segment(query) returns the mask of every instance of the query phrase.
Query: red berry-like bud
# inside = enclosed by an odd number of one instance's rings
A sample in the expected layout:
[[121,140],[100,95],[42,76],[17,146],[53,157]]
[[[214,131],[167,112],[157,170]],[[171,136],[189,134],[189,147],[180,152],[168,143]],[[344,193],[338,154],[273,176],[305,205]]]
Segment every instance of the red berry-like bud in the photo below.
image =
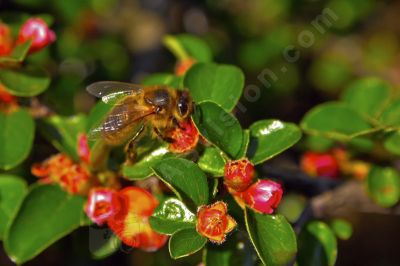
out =
[[254,165],[246,158],[234,161],[228,161],[225,166],[224,173],[224,183],[227,187],[236,191],[242,191],[249,187],[253,180],[254,172]]
[[95,188],[90,190],[89,194],[88,199],[85,206],[85,211],[88,217],[94,222],[99,225],[104,224],[109,218],[114,216],[119,212],[121,207],[121,203],[117,193],[115,190],[106,188]]
[[12,50],[13,46],[13,41],[10,29],[6,24],[0,22],[0,56],[5,56],[10,54]]
[[337,159],[332,154],[326,153],[310,152],[306,152],[302,157],[301,162],[301,166],[302,170],[311,176],[321,176],[333,178],[337,178],[339,175],[339,165]]
[[199,140],[199,133],[197,129],[193,123],[191,119],[190,119],[186,122],[180,123],[180,127],[176,127],[171,133],[170,131],[169,137],[174,141],[169,145],[169,149],[171,152],[178,153],[183,153],[191,150],[195,148]]
[[32,39],[32,43],[28,53],[35,52],[41,50],[49,44],[55,41],[56,37],[54,32],[48,28],[48,26],[44,20],[40,18],[30,18],[23,24],[20,30],[18,37],[17,44],[25,42]]
[[79,157],[81,161],[85,163],[89,163],[90,159],[90,149],[88,144],[88,140],[86,134],[80,134],[78,135],[77,148],[77,152]]
[[249,187],[248,189],[241,193],[241,197],[244,201],[247,206],[258,212],[268,214],[272,214],[273,212],[278,206],[281,200],[283,193],[282,188],[280,184],[271,180],[261,179]]
[[195,60],[191,58],[189,58],[178,62],[177,63],[175,67],[175,73],[177,76],[181,76],[185,74],[195,62]]
[[196,228],[198,233],[206,237],[211,241],[219,244],[225,241],[226,234],[232,231],[236,226],[236,221],[232,217],[227,214],[227,206],[223,201],[218,201],[211,205],[203,206],[199,207],[197,214],[197,221]]

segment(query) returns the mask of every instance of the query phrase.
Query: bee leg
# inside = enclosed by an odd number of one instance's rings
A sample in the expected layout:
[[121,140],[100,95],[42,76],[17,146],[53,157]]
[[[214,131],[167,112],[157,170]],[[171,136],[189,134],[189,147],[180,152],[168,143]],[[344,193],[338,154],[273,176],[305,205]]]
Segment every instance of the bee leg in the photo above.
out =
[[143,124],[140,129],[138,131],[129,141],[125,146],[124,149],[125,154],[126,152],[126,159],[128,164],[132,164],[135,162],[136,158],[136,152],[135,150],[136,142],[139,137],[144,130],[145,126]]
[[154,127],[154,131],[158,137],[165,141],[169,143],[173,143],[174,141],[173,139],[161,133],[159,129]]

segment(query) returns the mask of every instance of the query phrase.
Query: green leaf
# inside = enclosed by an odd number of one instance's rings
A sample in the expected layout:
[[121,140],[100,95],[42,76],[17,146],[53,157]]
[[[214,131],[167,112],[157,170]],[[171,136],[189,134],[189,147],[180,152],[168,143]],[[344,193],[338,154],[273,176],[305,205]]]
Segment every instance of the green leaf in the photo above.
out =
[[247,230],[251,240],[260,259],[264,265],[272,266],[279,265],[286,265],[293,260],[297,250],[296,236],[291,226],[287,221],[283,215],[270,215],[260,214],[246,208],[245,211],[245,221]]
[[66,153],[77,161],[79,158],[77,153],[78,139],[78,135],[81,134],[86,133],[86,127],[87,119],[85,115],[81,114],[70,117],[64,117],[55,115],[43,120],[40,125],[41,133],[60,151]]
[[390,97],[390,86],[384,81],[378,78],[369,77],[358,80],[350,84],[344,92],[342,96],[342,100],[348,104],[356,110],[365,115],[372,118],[376,118],[382,113],[383,109],[388,102]]
[[208,185],[206,176],[196,164],[188,160],[179,158],[167,158],[152,167],[156,175],[166,183],[175,192],[179,199],[186,198],[190,199],[195,205],[194,211],[198,206],[203,205],[208,203],[209,194],[208,191]]
[[368,191],[374,201],[378,204],[384,207],[390,207],[395,205],[399,201],[400,197],[400,178],[398,172],[394,168],[386,167],[382,167],[374,166],[370,171],[367,177],[367,181]]
[[258,164],[270,159],[280,153],[292,146],[301,139],[301,132],[295,124],[282,122],[278,120],[261,120],[256,122],[250,126],[250,144],[248,152],[248,156],[253,163]]
[[337,255],[337,245],[336,238],[334,234],[329,227],[329,226],[322,222],[318,221],[312,221],[305,225],[300,234],[299,239],[299,252],[297,258],[297,262],[299,266],[333,266],[335,263]]
[[0,72],[0,82],[4,84],[4,85],[10,93],[16,96],[25,97],[30,97],[35,96],[41,93],[48,88],[50,83],[50,79],[47,72],[44,70],[35,66],[30,65],[21,68],[13,69],[2,69]]
[[25,198],[13,223],[6,234],[5,241],[5,250],[12,260],[18,264],[23,263],[33,258],[49,246],[74,230],[79,227],[83,213],[84,198],[70,195],[63,191],[58,186],[48,185],[39,185],[32,188]]
[[0,239],[3,239],[5,233],[7,229],[11,224],[27,192],[27,185],[25,181],[19,177],[5,174],[1,174],[0,177]]
[[400,126],[400,116],[398,115],[400,112],[400,100],[395,100],[397,101],[392,102],[383,112],[380,118],[380,122],[385,125],[390,126]]
[[232,157],[235,158],[239,156],[241,152],[244,137],[243,131],[239,123],[235,117],[214,103],[210,102],[204,102],[196,106],[193,116],[193,120],[200,133],[210,142]]
[[234,108],[242,93],[244,84],[244,76],[241,70],[235,66],[227,65],[220,65],[212,63],[198,63],[190,68],[186,74],[184,80],[184,86],[190,90],[193,99],[196,103],[200,103],[204,101],[210,101],[216,103],[229,112]]
[[205,266],[223,266],[246,265],[245,262],[248,262],[252,254],[250,253],[248,248],[244,247],[244,242],[232,241],[228,238],[227,241],[220,245],[208,244],[206,249],[204,249],[203,260]]
[[0,168],[6,170],[13,168],[27,158],[32,147],[32,143],[33,143],[35,126],[34,121],[29,113],[23,109],[19,109],[19,110],[10,114],[7,114],[0,112],[0,160]]
[[348,222],[342,219],[335,219],[331,221],[330,226],[333,231],[338,238],[344,240],[348,240],[351,236],[353,232],[352,225]]
[[199,159],[197,163],[200,168],[205,172],[210,174],[216,177],[220,177],[224,175],[225,159],[224,159],[222,151],[215,147],[206,147],[203,153]]
[[197,37],[191,35],[185,34],[175,35],[174,36],[170,35],[165,36],[163,41],[165,45],[175,56],[179,60],[186,60],[190,58],[194,58],[197,62],[210,62],[212,59],[212,55],[210,50],[207,44],[201,39]]
[[183,202],[175,198],[168,198],[157,206],[149,220],[151,227],[156,231],[160,233],[170,235],[182,229],[191,228],[195,227],[196,216],[187,208]]
[[197,233],[196,229],[192,228],[184,229],[179,231],[172,235],[169,241],[169,251],[172,258],[176,259],[191,255],[203,248],[208,239],[202,236]]
[[167,145],[163,145],[158,148],[152,151],[137,162],[131,165],[123,165],[123,174],[127,179],[132,180],[141,180],[147,178],[153,174],[152,166],[153,167],[158,163],[162,161],[163,159],[168,158],[173,156],[173,154],[169,152]]
[[0,56],[0,63],[3,64],[7,65],[8,64],[14,64],[22,62],[25,58],[28,52],[31,45],[31,40],[22,43],[15,46],[12,52],[9,56]]
[[366,132],[371,129],[370,125],[357,111],[343,103],[331,102],[319,105],[308,112],[302,119],[301,124],[302,129],[312,134],[319,135],[342,141],[347,140],[359,134]]
[[89,243],[91,254],[94,259],[103,259],[113,254],[118,251],[121,245],[121,240],[109,229],[94,229],[90,228],[89,230],[99,230],[98,232],[94,231],[95,232],[89,231],[90,235]]
[[159,85],[161,84],[170,86],[173,88],[179,88],[182,81],[182,77],[178,77],[173,74],[167,73],[156,73],[148,76],[144,78],[141,84],[148,86],[155,85]]
[[385,149],[393,154],[398,155],[400,155],[400,131],[396,131],[388,135],[384,141],[383,146],[384,144]]

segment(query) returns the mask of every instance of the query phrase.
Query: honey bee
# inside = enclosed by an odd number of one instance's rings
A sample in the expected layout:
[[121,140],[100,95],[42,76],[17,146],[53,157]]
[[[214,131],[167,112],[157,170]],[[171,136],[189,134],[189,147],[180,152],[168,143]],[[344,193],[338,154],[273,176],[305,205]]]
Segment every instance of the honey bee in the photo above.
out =
[[193,108],[193,103],[190,94],[186,91],[177,90],[164,85],[144,86],[121,82],[111,81],[100,81],[92,84],[87,87],[87,91],[91,94],[102,99],[103,102],[114,105],[101,123],[90,130],[88,137],[91,139],[101,138],[107,144],[111,146],[117,146],[128,142],[124,149],[129,153],[132,149],[134,144],[147,125],[152,129],[153,136],[158,137],[168,142],[173,141],[168,138],[168,132],[179,126],[183,122],[190,118]]

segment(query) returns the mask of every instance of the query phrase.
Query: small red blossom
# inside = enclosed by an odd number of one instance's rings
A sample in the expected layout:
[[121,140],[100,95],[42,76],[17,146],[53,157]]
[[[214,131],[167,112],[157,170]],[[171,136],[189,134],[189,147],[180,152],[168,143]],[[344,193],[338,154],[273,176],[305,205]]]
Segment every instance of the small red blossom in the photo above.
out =
[[44,20],[40,18],[30,18],[23,24],[20,30],[18,35],[17,44],[23,43],[29,40],[33,40],[31,46],[28,53],[32,53],[40,50],[56,40],[56,36],[54,32],[48,28],[48,26]]
[[322,176],[332,178],[338,178],[340,170],[339,169],[339,165],[337,159],[332,154],[328,153],[324,153],[312,152],[310,151],[305,153],[302,157],[301,162],[301,166],[302,170],[311,176]]
[[260,179],[246,190],[240,193],[240,197],[244,200],[245,204],[252,209],[258,212],[266,214],[272,214],[273,212],[278,206],[282,198],[283,192],[282,188],[280,184],[271,180],[264,179]]
[[242,191],[249,187],[253,180],[254,174],[254,165],[246,158],[234,161],[229,161],[225,164],[224,175],[224,183],[227,187],[236,191]]
[[5,86],[4,85],[0,83],[0,104],[3,103],[7,105],[12,105],[16,104],[16,97],[12,95],[7,91]]
[[85,134],[79,134],[78,137],[78,141],[77,146],[78,144],[77,151],[78,155],[81,161],[85,163],[89,163],[90,159],[90,149],[88,143],[87,135]]
[[39,181],[42,183],[58,183],[63,189],[72,194],[86,194],[90,186],[91,175],[87,168],[84,166],[76,163],[71,159],[67,156],[63,154],[57,154],[44,161],[43,163],[37,163],[32,165],[31,170],[32,174],[42,179]]
[[127,187],[117,192],[121,200],[121,208],[120,212],[108,219],[108,224],[111,229],[126,245],[148,251],[155,251],[162,247],[166,242],[168,238],[167,236],[156,232],[151,228],[148,219],[152,214],[158,203],[154,196],[144,189],[137,187]]
[[169,135],[169,137],[174,141],[169,145],[169,149],[171,152],[178,153],[183,153],[191,150],[195,148],[199,140],[199,133],[197,129],[191,119],[190,119],[186,122],[180,123],[180,127],[176,127]]
[[237,225],[235,220],[231,216],[227,214],[227,204],[221,201],[218,201],[211,205],[207,205],[199,207],[197,214],[197,218],[196,229],[198,233],[208,238],[212,242],[219,244],[224,243],[227,234],[233,230]]
[[175,75],[180,76],[184,75],[191,67],[196,61],[194,59],[190,58],[184,60],[178,61],[175,67]]
[[0,22],[0,56],[5,56],[9,55],[12,51],[13,47],[13,40],[10,28],[5,24]]
[[102,187],[98,188],[94,188],[90,190],[88,198],[85,207],[85,211],[88,217],[94,222],[99,225],[103,225],[109,218],[114,216],[119,212],[121,207],[121,203],[117,192],[113,189],[105,188]]

